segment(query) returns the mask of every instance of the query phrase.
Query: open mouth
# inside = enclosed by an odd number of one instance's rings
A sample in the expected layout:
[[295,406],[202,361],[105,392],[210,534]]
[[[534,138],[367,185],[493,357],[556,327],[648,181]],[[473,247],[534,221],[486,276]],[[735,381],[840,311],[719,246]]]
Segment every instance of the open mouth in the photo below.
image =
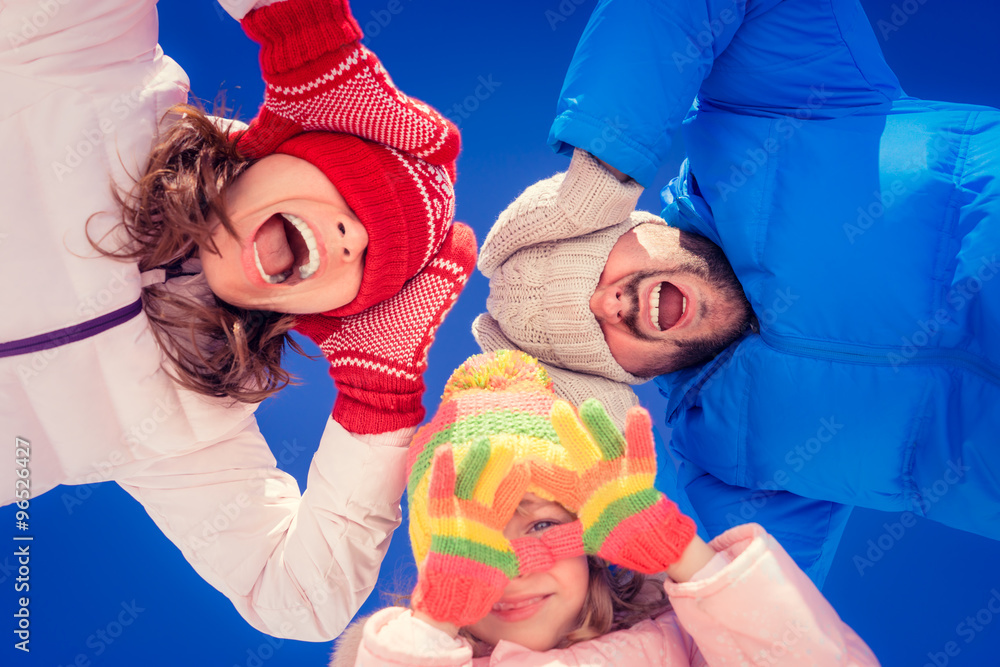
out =
[[269,284],[283,284],[297,274],[298,279],[305,280],[313,276],[320,266],[320,255],[317,242],[312,231],[304,221],[292,214],[280,213],[272,216],[258,228],[253,239],[253,248],[256,267],[262,279]]
[[665,331],[676,325],[683,317],[687,309],[687,299],[678,288],[669,282],[664,281],[654,286],[650,293],[649,299],[650,319],[654,327],[659,331]]

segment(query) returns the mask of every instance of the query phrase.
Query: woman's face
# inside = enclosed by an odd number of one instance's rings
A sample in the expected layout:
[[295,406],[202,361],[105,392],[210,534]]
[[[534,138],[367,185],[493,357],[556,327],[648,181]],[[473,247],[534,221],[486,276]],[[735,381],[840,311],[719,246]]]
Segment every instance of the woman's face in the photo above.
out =
[[[476,637],[492,645],[501,640],[510,641],[537,651],[544,651],[558,646],[567,635],[577,628],[589,585],[589,571],[586,556],[557,560],[551,569],[516,578],[508,584],[501,599],[487,616],[466,628]],[[539,536],[551,527],[573,521],[575,517],[560,505],[540,498],[530,493],[525,495],[516,513],[504,530],[504,535],[511,540],[527,536]]]
[[344,199],[322,171],[304,159],[275,153],[256,162],[233,182],[225,193],[224,204],[236,233],[235,239],[216,218],[212,237],[219,254],[203,247],[200,254],[205,275],[211,289],[222,300],[242,308],[294,314],[307,314],[324,312],[350,303],[360,290],[368,238],[366,230]]

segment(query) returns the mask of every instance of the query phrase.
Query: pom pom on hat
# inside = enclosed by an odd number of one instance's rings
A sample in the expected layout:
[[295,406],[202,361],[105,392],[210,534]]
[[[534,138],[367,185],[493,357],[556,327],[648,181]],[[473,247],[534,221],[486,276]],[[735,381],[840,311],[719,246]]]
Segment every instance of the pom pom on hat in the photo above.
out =
[[552,382],[544,368],[538,364],[537,360],[522,352],[509,350],[499,350],[492,354],[481,354],[470,357],[459,368],[455,370],[447,382],[442,397],[443,401],[451,400],[455,393],[475,388],[494,391],[544,389],[551,392]]
[[[620,429],[624,429],[626,414],[631,407],[638,405],[638,398],[628,384],[597,375],[572,371],[538,361],[539,366],[545,370],[552,383],[552,388],[556,395],[573,405],[579,405],[589,398],[597,398],[605,408],[615,425]],[[515,344],[505,336],[496,320],[487,313],[483,313],[473,322],[472,329],[473,336],[484,352],[517,348]]]
[[[454,372],[447,383],[442,402],[433,418],[416,433],[408,452],[407,469],[411,543],[418,566],[428,553],[430,546],[430,525],[427,505],[430,471],[435,452],[441,445],[451,445],[456,465],[460,465],[475,443],[486,437],[490,442],[501,440],[513,446],[516,458],[529,461],[533,469],[570,468],[569,455],[561,444],[550,418],[553,405],[558,401],[548,374],[535,359],[520,351],[501,350],[472,356]],[[552,494],[534,485],[529,485],[528,491],[552,501]]]

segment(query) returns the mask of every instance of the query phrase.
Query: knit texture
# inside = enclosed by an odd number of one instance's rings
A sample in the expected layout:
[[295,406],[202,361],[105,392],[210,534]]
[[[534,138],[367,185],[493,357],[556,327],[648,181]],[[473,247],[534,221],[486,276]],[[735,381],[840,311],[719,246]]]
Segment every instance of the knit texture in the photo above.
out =
[[457,222],[452,227],[441,250],[426,269],[407,282],[397,295],[358,314],[342,318],[323,315],[307,315],[297,318],[296,329],[318,344],[330,364],[330,373],[339,389],[331,416],[351,432],[362,434],[381,433],[419,424],[425,415],[421,400],[425,387],[422,377],[427,367],[427,354],[439,326],[461,292],[474,265],[476,244],[472,229]]
[[[411,546],[420,572],[413,605],[437,619],[464,626],[486,615],[511,578],[551,568],[555,561],[588,553],[640,572],[660,572],[677,560],[694,535],[694,523],[652,486],[657,472],[649,413],[637,407],[628,414],[624,439],[597,400],[585,401],[579,417],[572,406],[554,396],[548,375],[538,362],[522,352],[503,350],[470,358],[449,378],[437,415],[416,434],[408,455],[408,484]],[[578,516],[577,520],[510,541],[502,534],[524,494],[529,491],[559,503]]]
[[488,614],[510,580],[519,575],[517,559],[509,541],[503,536],[503,529],[512,517],[527,487],[529,473],[524,463],[515,463],[514,449],[508,442],[491,445],[488,437],[482,436],[474,442],[456,470],[451,446],[438,447],[435,451],[430,477],[427,511],[431,538],[427,557],[418,562],[418,583],[412,595],[413,608],[424,612],[436,620],[462,626],[471,624]]
[[[591,374],[567,370],[539,361],[539,365],[544,368],[552,382],[553,389],[556,395],[574,405],[579,405],[589,398],[597,398],[605,408],[614,423],[620,430],[624,430],[626,414],[631,407],[638,405],[638,397],[628,384]],[[504,335],[495,319],[487,313],[482,313],[472,323],[472,333],[482,352],[517,349],[516,345]]]
[[598,375],[621,382],[640,384],[651,378],[638,377],[624,370],[612,355],[589,304],[608,257],[619,237],[640,223],[665,224],[661,218],[634,209],[642,189],[636,182],[621,183],[587,152],[576,149],[568,171],[531,185],[501,214],[483,244],[478,265],[483,274],[490,279],[490,293],[486,303],[489,312],[515,346],[542,361],[566,369]]
[[628,412],[624,439],[598,401],[591,399],[581,404],[579,417],[567,404],[558,403],[553,407],[552,422],[562,442],[571,455],[571,464],[578,477],[577,485],[556,489],[556,499],[579,516],[586,553],[597,555],[615,564],[640,572],[650,574],[663,571],[678,560],[695,535],[695,523],[679,511],[676,505],[654,487],[656,472],[655,450],[649,413],[638,406]]
[[[456,370],[446,384],[441,404],[433,418],[417,432],[409,449],[407,465],[411,546],[417,563],[421,563],[428,553],[431,532],[427,503],[430,469],[436,449],[450,445],[458,462],[462,461],[475,441],[486,436],[493,445],[505,444],[519,460],[526,461],[534,476],[541,469],[569,469],[569,456],[561,446],[548,416],[555,400],[547,373],[530,357],[523,353],[504,350],[492,354],[474,355]],[[552,493],[529,481],[528,491],[550,500]]]
[[369,242],[360,291],[352,302],[324,314],[341,317],[357,313],[398,293],[404,283],[425,267],[438,252],[454,215],[455,162],[461,144],[457,128],[431,107],[399,91],[375,55],[360,44],[362,33],[345,1],[289,0],[249,12],[242,23],[247,35],[262,45],[260,63],[266,86],[264,106],[239,141],[240,150],[253,159],[280,152],[304,159],[323,171],[367,229]]

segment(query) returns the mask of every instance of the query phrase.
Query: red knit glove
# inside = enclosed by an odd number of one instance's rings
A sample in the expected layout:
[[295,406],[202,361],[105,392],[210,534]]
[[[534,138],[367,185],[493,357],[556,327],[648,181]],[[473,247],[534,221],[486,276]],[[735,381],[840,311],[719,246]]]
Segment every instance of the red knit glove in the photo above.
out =
[[555,526],[537,535],[527,536],[515,539],[511,543],[519,565],[519,575],[523,576],[535,572],[548,570],[559,560],[581,556],[585,554],[582,523],[577,520],[572,522]]
[[454,223],[440,251],[425,269],[408,281],[397,295],[356,315],[340,318],[318,315],[305,315],[297,318],[296,329],[317,343],[330,363],[330,373],[339,391],[332,412],[333,418],[350,432],[364,434],[382,433],[420,424],[424,416],[421,398],[425,388],[422,377],[427,367],[427,353],[437,330],[463,288],[475,264],[476,242],[472,229],[461,223]]
[[676,505],[654,487],[656,472],[655,450],[649,413],[641,407],[634,407],[627,412],[624,439],[597,399],[588,399],[580,407],[578,416],[564,401],[557,401],[552,410],[552,422],[562,444],[569,452],[578,481],[572,488],[549,489],[557,501],[578,515],[582,527],[584,551],[634,571],[649,574],[662,572],[679,559],[697,531],[694,522],[679,511]]
[[361,44],[362,32],[352,15],[346,0],[288,0],[249,12],[241,24],[249,37],[262,45],[260,63],[266,85],[264,105],[240,141],[240,148],[251,158],[270,154],[284,141],[303,131],[322,130],[350,134],[396,148],[433,164],[447,167],[454,181],[454,162],[460,149],[460,136],[456,127],[433,108],[399,91],[376,56]]

